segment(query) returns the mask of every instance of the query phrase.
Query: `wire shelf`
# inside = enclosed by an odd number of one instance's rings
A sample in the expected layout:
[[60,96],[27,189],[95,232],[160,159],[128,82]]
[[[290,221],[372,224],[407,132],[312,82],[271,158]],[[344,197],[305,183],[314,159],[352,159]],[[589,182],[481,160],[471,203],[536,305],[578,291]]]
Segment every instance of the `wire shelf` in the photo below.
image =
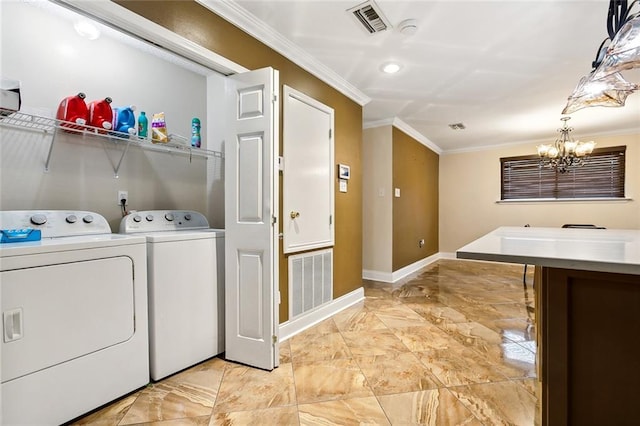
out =
[[126,144],[119,162],[114,168],[116,178],[124,156],[131,145],[144,150],[185,155],[192,157],[213,157],[223,159],[225,155],[221,152],[192,147],[189,140],[183,136],[174,134],[168,135],[168,143],[155,142],[150,137],[144,138],[126,133],[110,131],[104,129],[25,113],[6,109],[0,107],[0,126],[12,127],[27,130],[44,132],[52,135],[51,143],[45,166],[45,171],[49,171],[49,165],[57,131],[84,136],[91,136],[116,145]]

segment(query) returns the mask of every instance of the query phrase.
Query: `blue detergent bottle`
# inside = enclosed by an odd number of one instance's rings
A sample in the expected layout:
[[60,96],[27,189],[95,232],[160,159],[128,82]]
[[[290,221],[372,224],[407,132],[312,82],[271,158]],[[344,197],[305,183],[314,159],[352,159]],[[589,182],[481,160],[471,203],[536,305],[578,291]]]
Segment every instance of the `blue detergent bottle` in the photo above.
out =
[[201,128],[201,123],[199,118],[193,118],[192,121],[191,145],[193,147],[200,148],[201,146],[201,136],[200,132]]
[[114,131],[115,131],[121,134],[135,135],[136,129],[136,124],[134,112],[135,107],[134,105],[126,107],[119,107],[115,109],[114,114]]

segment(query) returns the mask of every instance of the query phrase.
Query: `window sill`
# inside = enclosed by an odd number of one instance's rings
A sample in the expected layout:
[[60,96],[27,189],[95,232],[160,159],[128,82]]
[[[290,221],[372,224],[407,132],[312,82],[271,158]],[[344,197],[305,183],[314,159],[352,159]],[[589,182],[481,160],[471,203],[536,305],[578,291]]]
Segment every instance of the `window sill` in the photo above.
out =
[[634,200],[631,198],[569,198],[565,199],[543,198],[539,198],[535,199],[521,199],[499,200],[496,201],[496,204],[503,204],[536,203],[579,203],[586,202],[590,203],[595,202],[604,202],[608,203],[615,202],[628,202]]

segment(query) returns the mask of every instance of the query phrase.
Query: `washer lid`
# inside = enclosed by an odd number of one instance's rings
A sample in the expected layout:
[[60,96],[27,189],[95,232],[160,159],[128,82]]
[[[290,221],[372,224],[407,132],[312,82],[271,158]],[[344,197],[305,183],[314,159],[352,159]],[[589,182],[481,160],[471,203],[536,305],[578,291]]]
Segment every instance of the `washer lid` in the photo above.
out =
[[194,240],[203,239],[224,238],[224,230],[218,229],[209,229],[177,231],[156,232],[150,233],[144,233],[148,242],[151,243],[172,242]]

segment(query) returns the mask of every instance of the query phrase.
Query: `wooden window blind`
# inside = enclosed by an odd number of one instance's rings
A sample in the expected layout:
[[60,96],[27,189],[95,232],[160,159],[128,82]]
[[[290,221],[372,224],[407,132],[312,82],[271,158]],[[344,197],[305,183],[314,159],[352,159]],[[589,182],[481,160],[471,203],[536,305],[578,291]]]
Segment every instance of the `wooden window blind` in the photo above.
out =
[[501,200],[597,198],[624,198],[625,176],[625,156],[626,146],[596,148],[582,167],[574,167],[564,174],[546,167],[540,167],[539,157],[537,155],[501,158]]

